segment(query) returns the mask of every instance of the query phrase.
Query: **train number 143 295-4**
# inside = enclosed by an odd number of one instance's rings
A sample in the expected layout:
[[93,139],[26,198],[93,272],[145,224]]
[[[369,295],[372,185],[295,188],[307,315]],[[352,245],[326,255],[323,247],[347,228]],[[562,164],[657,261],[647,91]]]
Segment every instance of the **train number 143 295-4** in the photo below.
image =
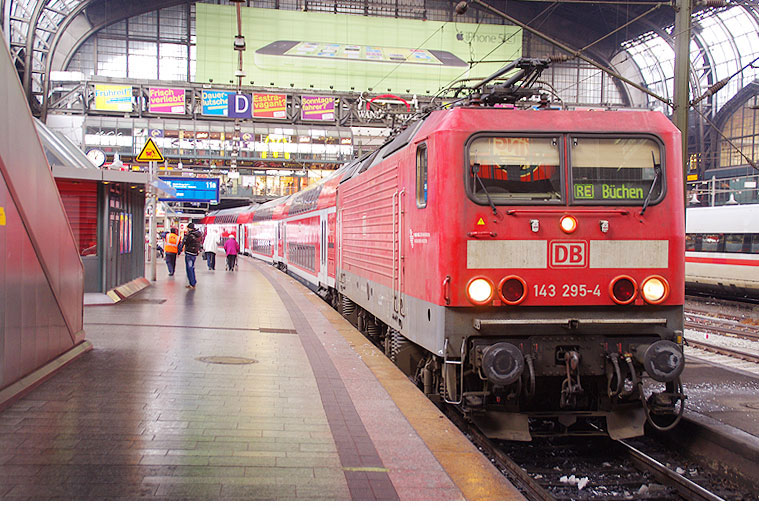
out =
[[554,297],[558,296],[565,297],[574,297],[601,296],[600,285],[570,284],[564,284],[559,287],[552,284],[534,284],[535,297]]

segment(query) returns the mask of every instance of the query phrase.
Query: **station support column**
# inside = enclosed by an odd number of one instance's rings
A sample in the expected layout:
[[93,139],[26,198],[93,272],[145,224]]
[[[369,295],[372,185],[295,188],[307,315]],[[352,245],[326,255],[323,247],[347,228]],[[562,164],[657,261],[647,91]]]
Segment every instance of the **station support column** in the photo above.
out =
[[673,115],[674,123],[682,133],[682,145],[683,196],[685,205],[687,206],[687,181],[686,177],[689,165],[688,146],[688,113],[690,105],[689,95],[690,53],[692,0],[675,0],[674,4],[675,8],[674,43],[675,53],[674,88],[674,110]]
[[[156,266],[158,254],[157,253],[157,191],[154,190],[151,194],[151,206],[150,229],[151,265],[151,281],[155,282],[157,278]],[[149,178],[151,183],[155,180],[156,168],[157,163],[151,161],[149,164]]]

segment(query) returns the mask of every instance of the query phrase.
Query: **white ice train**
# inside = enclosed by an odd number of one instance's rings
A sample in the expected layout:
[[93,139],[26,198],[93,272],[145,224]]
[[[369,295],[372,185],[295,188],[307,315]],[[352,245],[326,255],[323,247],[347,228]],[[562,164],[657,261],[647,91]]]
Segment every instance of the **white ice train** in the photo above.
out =
[[759,299],[759,204],[747,204],[745,205],[726,205],[714,207],[704,207],[688,208],[686,214],[686,265],[685,269],[686,287],[689,291],[708,293],[733,297]]

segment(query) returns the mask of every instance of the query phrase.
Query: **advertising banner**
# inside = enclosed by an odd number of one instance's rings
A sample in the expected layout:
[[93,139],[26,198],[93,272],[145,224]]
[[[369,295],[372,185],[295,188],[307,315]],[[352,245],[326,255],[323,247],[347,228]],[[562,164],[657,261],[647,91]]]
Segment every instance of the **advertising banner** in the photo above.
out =
[[[243,7],[241,13],[246,42],[242,61],[248,78],[254,85],[354,92],[434,94],[455,82],[485,78],[522,54],[522,30],[516,26],[420,20]],[[238,68],[238,54],[229,44],[230,36],[236,32],[236,7],[198,3],[197,8],[197,60],[196,81],[201,83],[235,79],[235,72]]]
[[185,114],[185,90],[172,88],[157,88],[151,87],[149,90],[149,112],[154,113],[177,114]]
[[234,94],[233,92],[214,90],[202,90],[202,114],[208,116],[228,116],[228,107],[230,95]]
[[95,84],[94,88],[95,94],[95,109],[105,111],[130,112],[133,110],[133,106],[132,85],[117,85]]
[[283,94],[253,94],[253,117],[258,118],[286,118],[287,100],[287,96]]
[[306,120],[331,121],[335,121],[335,98],[323,96],[301,96],[301,119]]
[[227,116],[231,118],[245,119],[252,118],[286,118],[287,100],[287,96],[283,94],[244,94],[230,93],[228,100]]

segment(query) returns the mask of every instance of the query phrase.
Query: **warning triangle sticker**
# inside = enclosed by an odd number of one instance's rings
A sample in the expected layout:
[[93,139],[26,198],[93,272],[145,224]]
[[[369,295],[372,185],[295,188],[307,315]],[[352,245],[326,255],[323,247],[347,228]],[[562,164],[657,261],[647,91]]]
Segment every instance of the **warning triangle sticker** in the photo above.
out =
[[485,225],[484,219],[482,217],[477,221],[477,225]]
[[164,158],[162,154],[154,142],[152,138],[148,138],[148,139],[137,158],[136,159],[137,162],[164,162]]

